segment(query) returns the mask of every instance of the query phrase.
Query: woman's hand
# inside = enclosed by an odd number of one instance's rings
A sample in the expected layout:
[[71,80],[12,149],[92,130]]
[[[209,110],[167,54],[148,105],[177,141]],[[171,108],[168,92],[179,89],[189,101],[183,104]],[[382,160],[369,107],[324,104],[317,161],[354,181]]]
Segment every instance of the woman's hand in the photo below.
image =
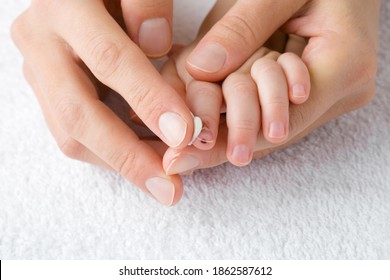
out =
[[144,54],[151,56],[160,56],[168,52],[171,46],[172,0],[131,0],[113,1],[91,0],[78,1],[36,0],[15,22],[12,29],[12,35],[24,58],[24,72],[38,99],[50,129],[62,151],[69,157],[112,168],[121,173],[125,178],[156,198],[165,205],[175,204],[180,199],[182,192],[182,183],[179,176],[167,176],[162,168],[161,157],[145,142],[140,140],[130,128],[101,101],[108,90],[112,89],[120,94],[148,127],[170,147],[184,148],[190,142],[193,132],[193,117],[184,102],[173,89],[164,81]]
[[[252,50],[264,42],[280,24],[284,23],[282,31],[308,39],[301,56],[308,68],[311,76],[312,88],[309,100],[303,105],[290,105],[290,134],[286,142],[276,145],[268,143],[260,134],[256,144],[254,157],[259,157],[277,149],[280,149],[302,138],[315,128],[340,115],[365,105],[374,97],[375,89],[377,35],[380,1],[349,0],[341,1],[316,0],[310,1],[288,1],[288,9],[279,5],[277,1],[240,1],[205,35],[187,61],[187,70],[198,79],[210,81],[220,80],[235,69],[250,55]],[[218,141],[212,150],[202,151],[189,147],[184,150],[168,149],[164,157],[164,167],[179,170],[183,173],[189,172],[183,167],[190,166],[186,161],[198,162],[196,169],[215,166],[226,162],[227,134],[227,125],[220,125]],[[209,71],[205,68],[214,64],[213,58],[219,58],[214,47],[200,51],[209,61],[202,61],[201,67],[195,66],[192,60],[202,47],[216,43],[224,48],[225,58],[220,70]],[[272,21],[271,16],[277,21]]]

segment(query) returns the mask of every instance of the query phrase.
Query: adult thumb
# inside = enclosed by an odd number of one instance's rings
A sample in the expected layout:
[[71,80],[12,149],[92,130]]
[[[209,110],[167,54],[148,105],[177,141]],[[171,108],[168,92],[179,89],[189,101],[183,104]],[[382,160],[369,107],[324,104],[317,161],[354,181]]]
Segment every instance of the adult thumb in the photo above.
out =
[[[220,81],[239,67],[260,47],[267,41],[270,36],[305,4],[307,0],[276,1],[274,0],[238,0],[227,12],[207,33],[200,41],[196,47],[189,56],[186,62],[186,67],[188,71],[195,79],[209,81]],[[219,1],[207,17],[206,22],[214,24],[221,12],[228,1]]]

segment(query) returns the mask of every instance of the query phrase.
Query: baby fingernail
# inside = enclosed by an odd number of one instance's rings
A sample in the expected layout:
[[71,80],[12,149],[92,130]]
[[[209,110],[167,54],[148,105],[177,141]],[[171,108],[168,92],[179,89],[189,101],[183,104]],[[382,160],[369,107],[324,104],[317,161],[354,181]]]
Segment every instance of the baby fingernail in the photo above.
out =
[[283,123],[278,121],[275,121],[270,124],[269,132],[268,136],[271,138],[284,138],[286,134],[285,127]]
[[200,161],[197,157],[190,155],[186,154],[188,155],[183,155],[178,157],[171,162],[166,171],[167,175],[180,174],[187,173],[192,170],[196,168],[200,165]]
[[146,187],[154,197],[157,200],[164,205],[169,206],[171,206],[173,202],[174,198],[175,190],[174,186],[172,182],[166,179],[159,177],[152,177],[145,182]]
[[300,84],[295,84],[297,85],[294,85],[292,89],[292,93],[295,98],[302,98],[306,97],[306,92],[304,86]]
[[233,149],[232,154],[232,158],[233,158],[235,162],[239,163],[240,165],[244,165],[248,164],[251,160],[252,159],[252,155],[251,151],[248,146],[244,145],[236,145]]
[[156,57],[161,56],[167,53],[171,46],[172,38],[171,29],[167,19],[163,18],[153,18],[144,21],[141,25],[139,31],[139,45],[142,50],[149,56]]
[[204,127],[199,135],[197,139],[203,144],[211,143],[215,142],[213,140],[213,135],[210,130]]
[[227,57],[227,53],[224,47],[218,44],[209,44],[203,46],[195,51],[188,59],[188,63],[195,68],[208,73],[214,73],[220,71],[223,67],[225,63]]
[[187,124],[181,116],[175,113],[167,112],[160,116],[159,122],[159,126],[160,130],[165,138],[168,145],[173,148],[179,146],[185,138],[187,128]]

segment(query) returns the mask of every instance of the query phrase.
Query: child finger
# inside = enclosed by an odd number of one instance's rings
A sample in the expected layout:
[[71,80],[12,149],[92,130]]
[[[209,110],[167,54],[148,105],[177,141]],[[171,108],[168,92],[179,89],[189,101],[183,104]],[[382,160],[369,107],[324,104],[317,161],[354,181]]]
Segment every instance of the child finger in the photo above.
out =
[[308,99],[310,90],[310,75],[308,70],[306,66],[300,57],[293,53],[285,53],[280,55],[277,61],[282,68],[286,77],[288,86],[289,100],[293,103],[298,104],[302,104]]
[[233,73],[223,82],[223,92],[227,108],[226,117],[228,132],[227,158],[233,165],[242,166],[249,164],[252,159],[254,147],[256,143],[257,136],[260,129],[260,108],[256,85],[250,76],[250,75],[239,73]]
[[213,148],[218,134],[218,130],[220,114],[220,110],[222,103],[222,93],[221,86],[215,83],[213,83],[193,80],[187,84],[187,88],[186,103],[191,111],[202,120],[203,124],[202,130],[198,137],[194,140],[193,145],[199,149],[206,150]]
[[285,141],[288,135],[289,107],[288,91],[286,79],[281,67],[273,58],[265,57],[256,61],[251,68],[251,75],[257,85],[260,102],[262,113],[262,128],[264,136],[270,143],[279,143]]

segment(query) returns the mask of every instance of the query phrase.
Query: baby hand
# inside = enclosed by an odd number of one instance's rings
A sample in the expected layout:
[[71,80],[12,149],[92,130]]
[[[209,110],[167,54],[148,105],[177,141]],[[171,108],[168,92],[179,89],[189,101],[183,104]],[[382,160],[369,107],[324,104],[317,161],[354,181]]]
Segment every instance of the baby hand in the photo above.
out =
[[188,46],[175,53],[162,69],[162,75],[183,97],[192,112],[203,120],[204,125],[203,130],[194,144],[199,149],[207,150],[213,147],[217,138],[221,112],[226,112],[226,119],[228,130],[228,136],[227,157],[230,162],[238,166],[247,165],[251,161],[255,144],[260,130],[263,134],[265,139],[276,144],[288,140],[289,120],[289,103],[302,104],[308,99],[310,90],[310,76],[307,68],[299,56],[291,52],[279,53],[263,47],[256,51],[241,67],[231,74],[220,84],[194,80],[185,69],[185,60],[193,46]]

